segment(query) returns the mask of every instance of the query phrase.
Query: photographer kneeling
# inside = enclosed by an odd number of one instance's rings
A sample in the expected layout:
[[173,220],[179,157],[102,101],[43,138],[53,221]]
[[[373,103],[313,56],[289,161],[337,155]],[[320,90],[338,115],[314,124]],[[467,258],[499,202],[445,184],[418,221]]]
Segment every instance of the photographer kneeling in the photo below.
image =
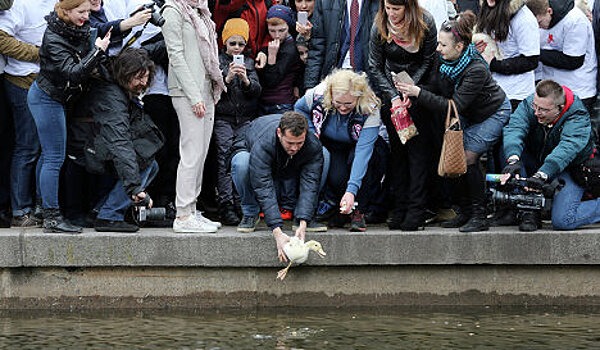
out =
[[[564,182],[564,187],[554,195],[551,217],[554,230],[569,230],[600,221],[600,199],[581,201],[586,189],[574,181],[572,175],[577,175],[583,163],[591,159],[594,149],[594,145],[589,114],[581,101],[570,89],[550,80],[542,80],[536,86],[535,93],[522,102],[511,116],[503,131],[504,153],[507,158],[507,164],[502,173],[521,176],[532,174],[526,181],[526,186],[529,191],[539,191],[552,180],[556,178]],[[524,211],[521,215],[520,231],[534,231],[540,228],[540,211]]]
[[88,172],[103,173],[115,176],[117,180],[111,191],[96,206],[98,213],[95,223],[95,231],[116,232],[135,232],[139,229],[137,225],[124,222],[125,211],[132,205],[152,207],[152,203],[145,189],[159,171],[154,157],[164,143],[164,136],[144,111],[140,96],[150,84],[154,75],[154,65],[144,50],[130,48],[121,52],[110,65],[111,78],[104,76],[93,80],[89,91],[79,102],[76,114],[82,113],[93,118],[94,130],[84,150]]

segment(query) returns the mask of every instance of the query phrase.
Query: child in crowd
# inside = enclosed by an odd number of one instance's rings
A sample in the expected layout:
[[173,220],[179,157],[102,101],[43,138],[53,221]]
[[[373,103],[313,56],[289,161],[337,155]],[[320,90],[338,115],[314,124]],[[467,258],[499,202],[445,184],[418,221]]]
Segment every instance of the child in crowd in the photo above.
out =
[[289,7],[281,5],[274,5],[269,10],[267,14],[267,23],[269,36],[272,39],[263,50],[267,57],[267,62],[261,73],[261,83],[263,88],[263,92],[261,98],[260,111],[262,115],[277,113],[282,113],[293,109],[293,105],[295,101],[294,93],[294,87],[299,86],[299,82],[302,72],[302,63],[294,39],[290,33],[290,28],[295,25],[295,17],[293,12]]
[[[226,225],[237,225],[240,220],[234,208],[233,186],[231,176],[228,172],[227,160],[235,137],[249,122],[257,116],[258,104],[261,88],[256,71],[254,69],[254,62],[248,55],[244,55],[247,41],[249,37],[249,24],[242,18],[232,18],[225,23],[222,34],[222,40],[224,44],[223,52],[219,56],[220,67],[228,92],[223,92],[220,100],[216,106],[215,122],[213,131],[213,135],[217,149],[217,178],[218,200],[220,208],[220,221]],[[233,58],[238,55],[244,56],[242,65]]]

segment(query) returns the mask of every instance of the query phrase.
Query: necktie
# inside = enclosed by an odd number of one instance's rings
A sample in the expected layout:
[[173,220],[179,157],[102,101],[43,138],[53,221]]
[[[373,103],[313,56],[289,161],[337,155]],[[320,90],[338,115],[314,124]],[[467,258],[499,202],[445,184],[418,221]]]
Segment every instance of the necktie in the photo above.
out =
[[350,45],[349,50],[350,56],[350,60],[352,67],[355,67],[355,59],[354,55],[355,45],[355,37],[356,37],[359,18],[359,7],[358,0],[352,0],[350,8]]

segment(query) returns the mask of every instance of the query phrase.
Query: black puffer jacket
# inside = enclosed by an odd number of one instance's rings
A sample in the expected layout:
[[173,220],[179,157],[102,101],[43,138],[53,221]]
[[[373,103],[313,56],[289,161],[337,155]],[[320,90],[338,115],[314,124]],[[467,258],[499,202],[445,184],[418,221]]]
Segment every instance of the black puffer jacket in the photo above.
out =
[[45,32],[40,50],[40,72],[37,79],[38,87],[56,101],[64,103],[81,93],[85,84],[93,70],[97,67],[103,55],[101,50],[93,47],[93,43],[90,42],[90,27],[88,23],[80,27],[69,25],[59,19],[55,12],[51,12],[46,18],[48,26]]
[[[315,7],[311,21],[313,25],[311,42],[307,65],[306,66],[304,82],[306,89],[314,87],[335,68],[337,63],[340,58],[340,51],[344,43],[342,41],[345,19],[347,15],[347,2],[344,0],[321,0],[315,2]],[[357,34],[360,38],[360,42],[363,46],[363,61],[366,69],[368,62],[370,33],[374,18],[379,6],[379,1],[375,0],[365,0],[362,4],[360,12],[360,26]]]
[[[250,57],[245,57],[246,74],[251,84],[246,87],[240,78],[236,76],[228,85],[226,82],[227,92],[223,92],[219,101],[216,106],[215,118],[239,124],[257,117],[258,103],[261,92],[261,87],[258,76],[254,67],[254,62]],[[233,59],[233,57],[222,52],[219,57],[220,63],[220,68],[222,72],[224,82],[229,70],[229,66]]]
[[435,59],[437,43],[437,32],[434,19],[428,12],[424,12],[424,19],[428,27],[419,50],[415,53],[410,53],[392,41],[388,43],[382,39],[376,26],[373,26],[371,32],[368,72],[371,84],[377,95],[385,101],[388,101],[399,94],[393,83],[391,72],[399,73],[405,70],[417,85],[426,79],[433,64]]
[[467,119],[473,124],[482,122],[497,111],[506,98],[506,94],[493,78],[485,62],[475,59],[469,63],[465,69],[458,75],[456,86],[452,80],[439,72],[439,60],[436,60],[436,64],[429,79],[429,86],[423,87],[417,100],[418,105],[435,112],[440,113],[446,113],[448,106],[448,99],[452,98],[456,104],[457,109],[459,114]]
[[302,219],[308,221],[312,218],[317,200],[319,185],[323,164],[322,145],[313,133],[308,132],[303,146],[293,157],[288,155],[283,148],[276,133],[282,115],[266,115],[254,120],[243,133],[236,140],[233,146],[233,154],[244,150],[250,153],[249,167],[250,181],[256,195],[257,200],[265,216],[266,224],[272,229],[283,226],[283,221],[280,214],[275,187],[274,179],[282,179],[297,178],[299,185],[299,194],[294,213],[295,218]]
[[94,121],[94,132],[84,150],[88,170],[95,173],[116,172],[117,177],[122,181],[126,192],[131,196],[144,190],[140,185],[140,170],[144,169],[149,166],[164,143],[164,136],[148,115],[144,113],[142,105],[136,97],[130,98],[127,92],[115,83],[104,79],[94,79],[88,93],[79,100],[78,111],[83,116],[92,116]]

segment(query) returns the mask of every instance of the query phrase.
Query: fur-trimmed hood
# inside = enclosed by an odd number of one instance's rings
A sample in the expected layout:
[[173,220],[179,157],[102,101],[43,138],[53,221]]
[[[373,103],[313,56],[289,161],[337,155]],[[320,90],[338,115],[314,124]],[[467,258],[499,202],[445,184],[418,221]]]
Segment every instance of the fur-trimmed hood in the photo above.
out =
[[524,6],[526,5],[526,0],[510,0],[510,5],[508,9],[509,14],[511,18]]

